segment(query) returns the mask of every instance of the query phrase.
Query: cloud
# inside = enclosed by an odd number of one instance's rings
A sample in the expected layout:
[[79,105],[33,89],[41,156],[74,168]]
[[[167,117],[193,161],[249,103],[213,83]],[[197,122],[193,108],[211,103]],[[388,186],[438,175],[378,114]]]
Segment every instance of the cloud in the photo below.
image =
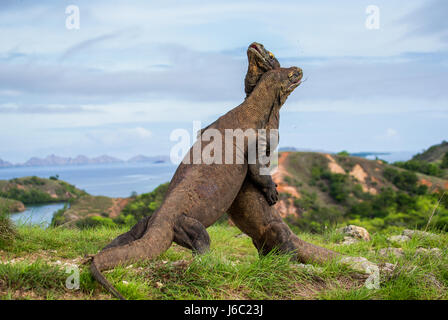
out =
[[86,137],[96,144],[100,144],[104,146],[108,146],[119,149],[124,146],[128,146],[143,145],[152,137],[151,131],[145,128],[141,127],[136,127],[134,128],[112,128],[96,129],[90,130],[85,133],[85,138]]
[[[375,1],[381,11],[381,28],[375,31],[364,28],[366,2],[357,0],[332,1],[328,0],[317,3],[290,1],[275,2],[234,1],[206,2],[193,0],[181,4],[174,1],[137,1],[132,6],[124,1],[75,1],[81,11],[81,30],[70,31],[65,28],[65,6],[72,2],[33,1],[29,0],[13,1],[5,0],[0,3],[0,31],[3,35],[0,45],[0,148],[10,154],[20,149],[22,153],[77,149],[92,152],[125,149],[131,153],[153,142],[155,150],[162,150],[169,142],[159,137],[177,121],[201,120],[206,124],[244,100],[244,76],[247,69],[246,48],[251,41],[260,41],[276,54],[283,66],[296,65],[302,67],[308,80],[291,95],[283,108],[289,115],[282,120],[298,127],[287,135],[289,145],[308,143],[318,148],[379,148],[388,145],[390,150],[401,146],[398,142],[387,137],[388,128],[396,131],[403,141],[410,136],[408,145],[426,146],[430,138],[446,135],[446,125],[448,94],[445,88],[448,71],[447,33],[444,1],[426,1],[398,2],[381,0]],[[416,132],[415,127],[424,128],[428,133]],[[27,123],[18,133],[18,124]],[[300,120],[313,118],[310,123]],[[369,125],[369,130],[360,134]]]
[[388,137],[392,137],[397,136],[397,131],[391,128],[388,128],[386,131],[386,136]]
[[142,94],[165,98],[172,97],[194,100],[223,100],[239,98],[243,96],[243,86],[245,67],[246,62],[220,53],[199,52],[177,45],[166,45],[158,47],[170,62],[171,68],[158,68],[154,70],[132,70],[112,72],[87,68],[74,68],[70,66],[30,64],[14,64],[0,63],[0,87],[9,90],[16,90],[30,93],[66,95],[76,95],[92,97],[104,97]]
[[4,114],[8,113],[13,114],[69,114],[74,113],[95,112],[99,111],[93,110],[88,110],[82,106],[72,105],[59,105],[55,104],[37,105],[20,104],[12,103],[6,103],[4,104],[0,104],[0,114]]
[[421,36],[419,37],[435,36],[445,42],[448,42],[448,20],[446,14],[448,11],[448,2],[444,0],[431,0],[426,2],[415,10],[404,16],[400,21],[406,25],[410,29],[407,33],[408,36]]
[[68,48],[62,55],[60,59],[60,61],[62,61],[79,52],[85,49],[96,45],[100,43],[117,37],[119,35],[116,33],[108,33],[110,34],[105,34],[89,39],[83,41],[79,43]]

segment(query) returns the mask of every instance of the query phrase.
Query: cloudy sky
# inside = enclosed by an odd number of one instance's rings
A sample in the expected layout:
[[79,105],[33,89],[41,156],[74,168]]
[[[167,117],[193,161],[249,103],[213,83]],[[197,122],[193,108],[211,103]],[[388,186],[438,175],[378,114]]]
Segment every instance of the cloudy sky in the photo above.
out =
[[[43,156],[53,153],[64,156],[107,154],[123,158],[139,154],[153,155],[168,154],[175,143],[169,140],[170,133],[177,128],[192,129],[192,121],[199,120],[205,125],[242,102],[244,95],[243,83],[247,67],[246,47],[253,41],[261,42],[277,56],[282,66],[302,66],[307,81],[290,96],[281,111],[280,145],[334,151],[417,151],[448,138],[448,21],[446,17],[448,2],[443,0],[377,1],[350,0],[332,1],[173,1],[59,1],[1,0],[0,9],[0,158],[14,162],[24,161],[32,156]],[[379,9],[379,29],[366,29],[366,7],[375,4]],[[80,29],[70,29],[66,27],[68,5],[78,5],[80,16]]]

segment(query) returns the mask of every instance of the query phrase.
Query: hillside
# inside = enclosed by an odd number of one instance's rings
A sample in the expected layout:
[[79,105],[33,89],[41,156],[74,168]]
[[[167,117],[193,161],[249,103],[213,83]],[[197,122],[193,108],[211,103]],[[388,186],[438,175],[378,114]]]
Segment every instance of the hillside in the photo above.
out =
[[[359,223],[371,229],[395,226],[421,225],[425,224],[442,191],[448,188],[448,180],[409,171],[385,163],[379,160],[372,160],[344,155],[333,155],[322,153],[300,152],[280,152],[278,169],[273,173],[274,180],[278,185],[280,200],[276,207],[284,218],[290,223],[312,231],[319,231],[326,226],[348,221]],[[444,201],[439,209],[439,214],[432,222],[441,227],[448,222],[448,211]]]
[[33,176],[34,177],[25,177],[8,180],[0,180],[0,197],[6,198],[19,201],[26,205],[27,204],[34,204],[56,202],[64,202],[78,197],[86,193],[85,192],[66,182],[57,179],[53,177],[52,179],[46,179]]
[[83,228],[92,227],[98,225],[104,225],[113,226],[114,224],[113,219],[118,217],[125,206],[130,202],[131,198],[113,198],[102,196],[84,195],[71,201],[70,206],[60,210],[53,216],[52,225],[57,226],[63,225],[67,227],[74,227]]
[[25,210],[26,209],[24,204],[21,202],[16,200],[10,199],[8,199],[0,197],[0,211],[4,210],[7,212],[12,213],[21,212]]
[[441,162],[446,153],[448,153],[448,141],[444,141],[440,143],[440,144],[432,146],[423,152],[416,155],[411,159],[416,160],[431,162]]

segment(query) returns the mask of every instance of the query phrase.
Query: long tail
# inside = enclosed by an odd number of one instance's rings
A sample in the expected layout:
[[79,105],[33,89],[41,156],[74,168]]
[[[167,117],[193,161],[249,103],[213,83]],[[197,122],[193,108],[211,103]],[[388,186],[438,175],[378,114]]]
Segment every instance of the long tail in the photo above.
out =
[[96,264],[94,259],[93,258],[90,266],[90,270],[94,278],[105,288],[110,292],[117,298],[121,300],[126,300],[126,298],[118,292],[118,290],[114,288],[99,270]]
[[132,263],[141,260],[150,259],[156,257],[168,249],[171,245],[173,241],[174,233],[172,225],[168,222],[163,221],[160,223],[155,223],[150,226],[141,238],[126,244],[120,246],[112,247],[103,250],[93,257],[90,268],[91,272],[95,279],[116,297],[120,299],[125,299],[107,280],[101,273],[101,271],[113,268],[118,265],[123,265]]

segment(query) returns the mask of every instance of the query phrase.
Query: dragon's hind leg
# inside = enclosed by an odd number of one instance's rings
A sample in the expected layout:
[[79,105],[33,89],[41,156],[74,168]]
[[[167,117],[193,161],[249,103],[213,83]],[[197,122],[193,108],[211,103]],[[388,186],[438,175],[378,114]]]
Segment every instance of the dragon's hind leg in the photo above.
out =
[[114,247],[121,246],[125,245],[131,242],[141,238],[146,231],[147,229],[148,222],[150,218],[150,216],[143,218],[127,232],[117,237],[110,243],[105,247],[102,250]]
[[195,219],[182,214],[177,220],[174,226],[174,242],[182,246],[192,250],[194,254],[202,254],[208,251],[210,247],[210,238],[208,233],[206,229],[202,223]]

